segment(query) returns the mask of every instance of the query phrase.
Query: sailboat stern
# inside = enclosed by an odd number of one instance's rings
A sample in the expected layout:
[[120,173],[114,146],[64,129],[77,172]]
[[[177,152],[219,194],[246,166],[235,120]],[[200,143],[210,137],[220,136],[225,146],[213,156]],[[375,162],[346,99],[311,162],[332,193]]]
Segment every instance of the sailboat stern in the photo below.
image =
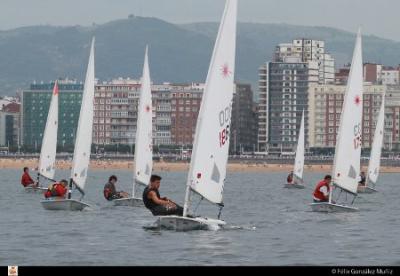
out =
[[320,203],[311,203],[310,205],[312,209],[313,212],[322,212],[326,213],[339,212],[354,212],[358,211],[358,208],[353,207],[344,205],[330,203],[328,202],[322,202]]
[[158,229],[162,229],[178,231],[206,230],[217,230],[222,228],[227,223],[221,220],[199,217],[195,218],[191,218],[178,216],[159,216],[155,224]]
[[87,204],[83,202],[71,199],[47,199],[42,201],[41,202],[41,203],[44,209],[49,210],[57,210],[70,211],[82,211],[85,207],[91,207]]
[[144,204],[142,199],[140,198],[123,198],[119,199],[113,200],[114,206],[123,206],[140,207],[144,207]]

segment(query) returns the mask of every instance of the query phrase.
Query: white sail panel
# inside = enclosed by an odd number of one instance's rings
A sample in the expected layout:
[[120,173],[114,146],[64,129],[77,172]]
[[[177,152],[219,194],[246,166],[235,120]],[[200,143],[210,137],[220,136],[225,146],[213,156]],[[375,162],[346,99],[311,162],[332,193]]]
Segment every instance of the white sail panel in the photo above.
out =
[[382,96],[382,101],[374,135],[374,138],[372,146],[370,159],[368,169],[368,182],[376,183],[379,175],[380,163],[382,147],[383,143],[384,131],[384,127],[385,95]]
[[227,0],[225,8],[214,49],[208,74],[197,123],[188,181],[191,189],[198,193],[211,202],[217,204],[222,203],[222,197],[228,157],[232,102],[234,87],[236,36],[237,0]]
[[85,185],[90,159],[92,136],[94,101],[95,77],[94,66],[94,37],[91,46],[90,54],[82,99],[77,131],[75,145],[71,175],[71,177],[75,185],[83,191]]
[[56,154],[57,144],[58,118],[58,102],[59,92],[57,80],[54,86],[49,108],[46,124],[43,137],[40,155],[39,166],[39,173],[40,175],[49,179],[54,179],[55,169]]
[[305,147],[305,129],[304,131],[305,126],[304,119],[305,121],[304,114],[304,110],[303,110],[299,135],[296,153],[294,168],[294,172],[293,172],[296,178],[302,180],[303,178],[304,161]]
[[146,46],[146,50],[144,62],[142,80],[141,93],[139,98],[137,126],[136,132],[134,161],[135,165],[134,177],[136,182],[146,186],[149,182],[152,171],[153,163],[152,156],[153,158],[152,131],[152,106],[151,83],[148,59],[148,49]]
[[363,69],[362,56],[361,33],[359,30],[357,37],[349,76],[341,114],[340,125],[337,139],[333,172],[333,181],[336,185],[349,192],[356,194],[358,184],[357,180],[360,172],[360,163],[362,140],[362,123],[363,101]]

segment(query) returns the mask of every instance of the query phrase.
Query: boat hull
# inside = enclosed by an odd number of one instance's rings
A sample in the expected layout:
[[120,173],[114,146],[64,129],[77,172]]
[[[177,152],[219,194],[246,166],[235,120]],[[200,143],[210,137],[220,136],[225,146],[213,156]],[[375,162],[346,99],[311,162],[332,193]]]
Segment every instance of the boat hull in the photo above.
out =
[[369,194],[379,192],[375,189],[367,186],[360,186],[357,188],[357,192],[360,193],[364,193]]
[[358,208],[342,205],[330,203],[328,202],[323,202],[319,203],[311,203],[310,205],[312,209],[312,211],[317,212],[331,213],[332,212],[354,212],[358,211]]
[[40,187],[26,187],[24,188],[26,192],[31,193],[45,193],[43,192],[47,191],[48,188]]
[[71,199],[47,199],[42,201],[41,202],[41,203],[44,209],[49,210],[55,210],[74,211],[82,211],[85,207],[91,207],[87,204],[83,202]]
[[284,188],[293,189],[305,189],[305,186],[300,184],[290,184],[286,183],[284,186]]
[[123,206],[140,207],[144,207],[144,204],[142,199],[138,198],[121,198],[123,199],[119,199],[113,200],[115,206]]
[[204,218],[200,217],[196,218],[192,218],[176,216],[159,216],[156,222],[156,228],[163,229],[179,231],[205,230],[215,230],[219,229],[227,224],[224,221],[215,219]]

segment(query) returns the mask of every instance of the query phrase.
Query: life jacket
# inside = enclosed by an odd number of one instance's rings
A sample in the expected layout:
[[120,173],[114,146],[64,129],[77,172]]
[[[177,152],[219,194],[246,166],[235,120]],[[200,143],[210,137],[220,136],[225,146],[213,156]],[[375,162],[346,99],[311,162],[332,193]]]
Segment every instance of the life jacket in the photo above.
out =
[[150,191],[155,191],[158,198],[160,199],[160,195],[158,190],[153,190],[149,188],[151,187],[146,187],[143,192],[143,202],[146,208],[147,208],[151,210],[158,206],[160,206],[159,205],[155,203],[155,202],[148,198],[148,195]]
[[21,184],[25,187],[29,185],[34,183],[34,182],[30,176],[29,174],[24,172],[21,179]]
[[63,187],[61,183],[55,183],[48,187],[48,189],[45,193],[45,198],[53,197],[58,196],[62,196],[64,195],[60,195],[58,190],[58,186],[61,185],[63,190],[64,188],[65,190],[64,185]]
[[323,186],[326,186],[327,188],[328,194],[330,191],[330,186],[325,180],[321,180],[317,185],[313,194],[313,196],[317,199],[321,200],[321,201],[326,199],[325,196],[320,190]]
[[289,174],[287,178],[287,182],[290,183],[294,182],[293,181],[293,174]]

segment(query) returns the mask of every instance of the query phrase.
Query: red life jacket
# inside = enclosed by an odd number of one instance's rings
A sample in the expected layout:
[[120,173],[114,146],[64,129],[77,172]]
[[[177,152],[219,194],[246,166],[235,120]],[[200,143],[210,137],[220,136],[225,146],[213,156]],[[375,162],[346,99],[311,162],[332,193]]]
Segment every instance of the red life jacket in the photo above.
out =
[[21,184],[25,187],[29,185],[34,183],[34,182],[28,173],[24,172],[21,179]]
[[315,198],[319,199],[320,200],[326,200],[326,199],[325,195],[319,190],[324,186],[328,187],[327,188],[328,194],[330,191],[330,186],[325,180],[321,180],[317,185],[313,194]]
[[66,194],[67,190],[63,185],[59,183],[55,183],[46,191],[44,195],[46,198],[60,196],[58,197],[62,197]]

